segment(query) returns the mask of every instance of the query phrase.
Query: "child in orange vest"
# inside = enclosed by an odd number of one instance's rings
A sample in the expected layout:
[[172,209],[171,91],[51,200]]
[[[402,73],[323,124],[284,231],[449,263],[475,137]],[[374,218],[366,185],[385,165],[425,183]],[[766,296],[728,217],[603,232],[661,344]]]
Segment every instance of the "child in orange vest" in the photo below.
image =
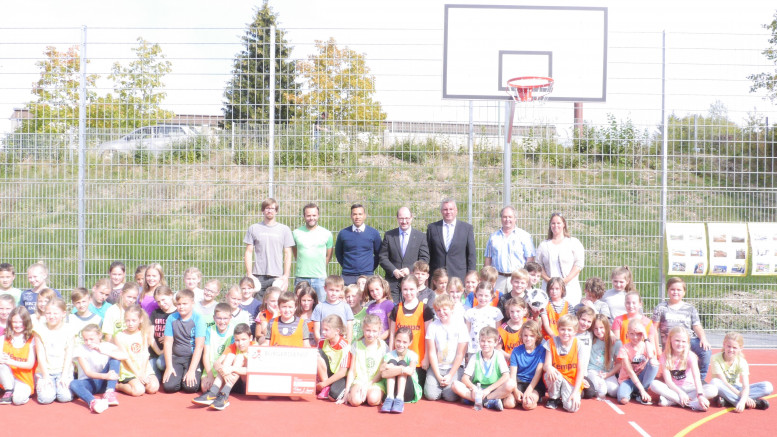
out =
[[419,281],[414,275],[404,277],[400,286],[403,302],[394,307],[389,315],[390,325],[390,339],[388,344],[392,346],[395,344],[395,334],[400,327],[408,327],[413,334],[409,348],[419,356],[416,365],[419,384],[423,387],[426,377],[426,368],[428,368],[428,358],[425,352],[425,339],[429,324],[434,318],[434,312],[432,308],[427,306],[418,300]]
[[272,319],[269,324],[268,329],[268,334],[269,338],[267,342],[269,346],[280,346],[309,347],[313,337],[308,329],[308,324],[301,318],[295,316],[296,308],[296,297],[293,292],[287,291],[280,295],[278,298],[279,317]]
[[509,361],[513,349],[522,343],[520,331],[528,312],[528,307],[523,299],[511,298],[506,302],[504,306],[507,318],[507,321],[501,325],[498,329],[501,341],[500,344],[500,352],[504,355],[505,359]]
[[556,409],[560,405],[569,412],[575,412],[579,410],[581,402],[581,394],[590,354],[590,349],[582,346],[576,336],[578,328],[578,320],[574,315],[566,314],[558,319],[558,336],[554,336],[543,345],[547,351],[544,364],[545,374],[544,380],[547,388],[549,398],[545,406],[550,409]]
[[564,298],[566,294],[565,284],[562,278],[554,277],[547,283],[547,293],[550,301],[546,307],[547,319],[547,325],[543,322],[544,337],[548,340],[554,336],[559,336],[557,323],[561,317],[569,313],[569,304]]

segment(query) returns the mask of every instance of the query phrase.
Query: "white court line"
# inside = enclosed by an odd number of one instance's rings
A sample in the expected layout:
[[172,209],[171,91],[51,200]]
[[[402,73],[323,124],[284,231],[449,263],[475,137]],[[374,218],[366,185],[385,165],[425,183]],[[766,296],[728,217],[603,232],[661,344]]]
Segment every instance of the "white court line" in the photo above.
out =
[[605,400],[605,403],[611,407],[616,413],[620,415],[624,415],[625,414],[622,410],[609,400]]
[[749,366],[777,366],[777,364],[754,364],[748,363]]
[[650,435],[641,428],[636,422],[630,421],[629,424],[633,427],[634,427],[637,432],[642,436],[645,437],[650,437]]

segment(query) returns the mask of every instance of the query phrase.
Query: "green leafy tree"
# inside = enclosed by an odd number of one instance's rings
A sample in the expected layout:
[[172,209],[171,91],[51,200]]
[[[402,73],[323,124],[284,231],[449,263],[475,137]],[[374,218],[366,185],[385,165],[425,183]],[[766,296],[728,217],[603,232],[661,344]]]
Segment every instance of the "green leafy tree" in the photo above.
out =
[[771,72],[764,72],[747,76],[753,82],[751,86],[751,92],[755,92],[761,89],[766,91],[766,97],[773,102],[777,101],[777,12],[775,12],[773,20],[769,24],[765,24],[763,27],[771,32],[769,40],[770,46],[763,50],[762,53],[767,59],[775,64],[775,71]]
[[132,49],[136,57],[127,65],[123,65],[118,62],[114,63],[110,77],[114,82],[115,97],[108,95],[100,104],[111,104],[112,113],[103,115],[109,115],[116,121],[111,124],[123,127],[133,128],[171,117],[172,113],[159,108],[165,97],[163,78],[172,70],[171,62],[166,59],[159,44],[151,44],[141,37],[137,37],[138,46]]
[[367,126],[380,124],[386,117],[379,102],[374,99],[375,89],[375,79],[366,64],[365,56],[347,47],[343,48],[338,47],[333,37],[326,41],[315,41],[316,53],[310,56],[309,60],[299,62],[299,69],[309,91],[301,96],[299,101],[305,108],[307,117],[313,119],[326,112],[327,118],[348,125]]
[[275,120],[279,123],[288,123],[295,115],[295,108],[293,102],[298,91],[295,64],[290,60],[291,48],[287,42],[285,32],[277,27],[278,16],[265,1],[261,8],[257,9],[254,19],[248,26],[242,39],[244,48],[235,58],[232,72],[233,76],[225,90],[225,100],[224,113],[227,126],[234,122],[265,122],[269,121],[270,73],[271,60],[270,53],[271,27],[276,25],[275,38]]

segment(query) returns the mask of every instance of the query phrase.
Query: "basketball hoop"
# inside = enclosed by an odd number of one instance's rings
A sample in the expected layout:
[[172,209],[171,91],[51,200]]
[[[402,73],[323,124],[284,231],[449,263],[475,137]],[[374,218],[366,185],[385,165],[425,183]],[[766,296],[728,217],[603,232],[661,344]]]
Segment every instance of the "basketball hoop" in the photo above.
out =
[[507,81],[508,93],[516,103],[529,102],[535,102],[544,103],[553,90],[554,80],[548,77],[532,76],[526,76],[513,78]]

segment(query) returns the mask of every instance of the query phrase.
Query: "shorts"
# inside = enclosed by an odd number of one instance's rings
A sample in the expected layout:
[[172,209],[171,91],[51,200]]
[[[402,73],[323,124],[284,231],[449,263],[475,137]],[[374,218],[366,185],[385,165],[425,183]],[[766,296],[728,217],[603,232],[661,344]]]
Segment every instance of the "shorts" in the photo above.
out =
[[[542,379],[540,380],[535,388],[539,395],[539,399],[542,399],[545,395],[547,390]],[[530,383],[523,382],[516,379],[516,386],[519,391],[524,392],[528,387]]]
[[131,376],[124,379],[118,381],[118,383],[123,384],[127,384],[131,381],[137,378],[135,376]]

